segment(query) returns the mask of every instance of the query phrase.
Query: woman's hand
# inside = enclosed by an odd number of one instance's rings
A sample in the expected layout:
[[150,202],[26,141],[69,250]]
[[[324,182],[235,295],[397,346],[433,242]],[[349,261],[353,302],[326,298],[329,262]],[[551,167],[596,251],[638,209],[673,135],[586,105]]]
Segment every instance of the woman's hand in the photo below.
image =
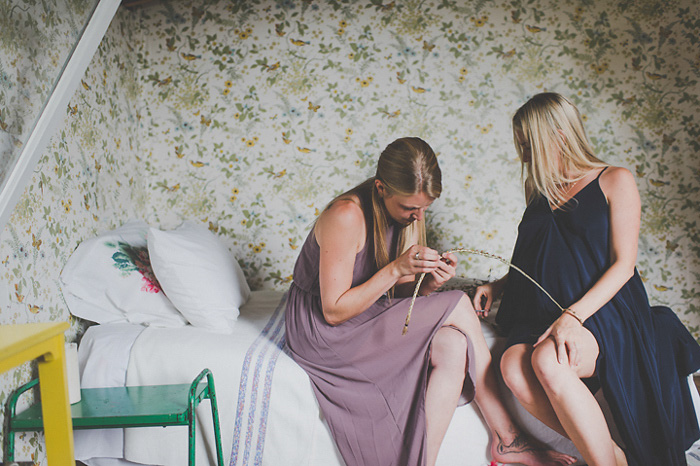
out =
[[581,356],[579,351],[579,347],[583,347],[582,339],[584,329],[581,323],[574,317],[567,313],[563,313],[560,317],[542,334],[534,345],[535,348],[542,342],[551,337],[554,341],[557,353],[557,359],[560,364],[568,364],[572,367],[578,366],[581,362]]
[[440,255],[436,268],[429,273],[426,277],[421,288],[424,294],[429,294],[443,286],[447,281],[456,275],[456,271],[457,259],[455,255],[451,253],[445,253]]
[[494,300],[498,298],[502,294],[507,275],[500,279],[477,287],[473,301],[473,306],[478,316],[487,317],[488,315]]
[[440,256],[436,250],[414,244],[405,251],[402,255],[397,258],[395,262],[400,277],[420,275],[422,273],[431,273],[439,266],[440,260]]

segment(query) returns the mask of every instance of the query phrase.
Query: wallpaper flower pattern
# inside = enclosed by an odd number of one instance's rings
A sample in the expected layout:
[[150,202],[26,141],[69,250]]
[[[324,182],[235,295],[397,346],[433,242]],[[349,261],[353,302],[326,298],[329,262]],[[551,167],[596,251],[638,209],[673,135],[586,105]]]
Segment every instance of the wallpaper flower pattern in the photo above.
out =
[[[429,242],[439,250],[469,246],[509,258],[524,205],[519,166],[510,131],[510,116],[529,96],[548,89],[572,97],[584,115],[587,131],[600,158],[635,173],[643,204],[638,265],[653,304],[670,305],[696,337],[700,338],[700,124],[696,113],[700,105],[700,6],[693,0],[523,0],[427,1],[253,0],[242,2],[203,0],[154,3],[118,14],[67,111],[66,118],[1,239],[4,296],[0,297],[1,323],[67,319],[69,315],[57,285],[58,273],[78,242],[137,215],[153,225],[168,229],[187,219],[199,219],[226,241],[241,263],[252,288],[285,288],[290,281],[294,261],[314,219],[332,196],[372,175],[379,152],[395,138],[408,135],[423,137],[438,152],[443,174],[443,195],[428,212]],[[458,273],[471,278],[497,278],[505,272],[503,265],[480,257],[462,255]],[[27,367],[0,379],[0,400],[30,374]],[[24,449],[43,462],[40,441]],[[76,322],[69,339],[82,332]],[[3,44],[2,57],[12,54]]]
[[[49,4],[42,4],[34,0],[16,0],[0,2],[0,41],[3,51],[0,67],[0,187],[4,183],[20,152],[44,103],[50,94],[61,69],[92,11],[95,1],[73,0],[55,0]],[[53,47],[45,47],[50,42]]]
[[[66,109],[65,118],[36,166],[34,176],[20,199],[0,237],[0,324],[16,324],[47,321],[71,321],[71,327],[66,336],[68,341],[76,341],[86,325],[71,317],[61,294],[59,275],[65,263],[79,243],[103,231],[115,228],[130,218],[139,216],[145,205],[146,191],[139,167],[135,103],[138,97],[135,63],[128,49],[131,33],[137,31],[130,16],[121,12],[113,22],[79,88]],[[27,21],[34,29],[27,33],[32,37],[42,37],[53,44],[55,50],[69,50],[76,36],[59,33],[56,18],[68,15],[62,0],[35,2],[26,1],[21,6],[32,14],[36,22]],[[10,392],[37,375],[35,364],[26,364],[0,375],[0,402],[4,405]],[[21,460],[31,459],[37,464],[46,464],[43,436],[32,434],[19,434],[17,458]],[[43,67],[34,61],[38,69],[27,75],[18,64],[12,79],[27,80],[24,87],[33,89],[52,84],[57,71],[50,62]],[[10,65],[26,59],[13,43],[9,45],[4,37],[0,44],[0,63]],[[13,108],[21,104],[7,98],[3,93],[4,105]],[[29,404],[29,397],[21,397],[20,406]],[[14,21],[25,21],[25,17],[14,13]],[[36,14],[35,8],[47,8],[45,14]],[[9,88],[0,86],[0,93]]]
[[[298,249],[317,213],[332,196],[372,175],[378,153],[394,138],[410,134],[425,138],[438,152],[445,179],[444,195],[429,212],[430,242],[439,249],[471,246],[509,257],[524,204],[520,181],[520,167],[512,142],[509,117],[532,94],[550,89],[571,97],[582,110],[590,136],[600,157],[635,172],[644,207],[639,265],[654,303],[670,304],[698,336],[700,254],[698,233],[700,176],[694,155],[700,146],[697,109],[700,67],[698,48],[699,6],[693,2],[630,1],[610,2],[576,1],[418,1],[388,2],[300,1],[199,2],[157,5],[141,11],[141,31],[149,31],[138,58],[147,109],[141,122],[149,145],[148,159],[150,222],[172,226],[192,216],[209,223],[210,227],[231,240],[253,287],[285,287]],[[505,272],[486,260],[464,257],[459,273],[491,279]]]

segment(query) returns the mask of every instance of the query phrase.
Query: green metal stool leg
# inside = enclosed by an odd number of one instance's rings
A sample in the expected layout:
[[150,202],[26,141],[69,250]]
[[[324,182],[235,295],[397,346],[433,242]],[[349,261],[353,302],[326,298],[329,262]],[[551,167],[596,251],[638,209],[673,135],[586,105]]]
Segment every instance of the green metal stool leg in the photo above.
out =
[[12,421],[16,414],[16,406],[19,398],[22,394],[38,384],[39,379],[35,379],[18,388],[18,389],[11,394],[8,400],[5,418],[7,428],[4,440],[5,462],[10,463],[14,461],[15,449],[15,433],[12,428]]
[[9,411],[8,409],[6,416],[6,425],[8,426],[5,431],[6,433],[4,439],[4,456],[5,460],[8,464],[14,462],[15,434],[11,429],[10,424]]
[[197,389],[201,380],[208,370],[209,369],[205,369],[195,378],[190,387],[188,402],[188,447],[189,455],[188,466],[195,466],[195,442],[196,438],[195,421],[195,415],[196,407],[199,401],[197,395]]
[[189,466],[195,466],[195,438],[196,434],[195,427],[195,420],[194,409],[192,409],[190,414],[188,430],[189,432],[189,463],[188,461]]
[[[212,412],[212,416],[215,438],[217,461],[217,466],[224,466],[219,422],[218,409],[215,392],[213,375],[209,369],[205,369],[195,378],[190,387],[189,400],[189,466],[194,466],[195,460],[195,442],[196,438],[195,421],[195,413],[197,405],[204,399],[209,399]],[[197,396],[197,388],[205,375],[207,378],[207,387]]]
[[213,376],[210,372],[207,376],[208,382],[208,388],[214,428],[216,449],[217,449],[217,462],[218,466],[224,466],[223,461],[222,443],[221,442],[220,427],[217,403]]

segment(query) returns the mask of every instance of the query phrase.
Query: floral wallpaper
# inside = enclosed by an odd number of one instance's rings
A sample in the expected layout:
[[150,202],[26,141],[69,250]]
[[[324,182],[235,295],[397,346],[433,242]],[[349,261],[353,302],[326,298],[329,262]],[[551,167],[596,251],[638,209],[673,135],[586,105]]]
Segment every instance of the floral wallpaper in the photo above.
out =
[[[137,56],[146,108],[141,123],[149,149],[144,166],[148,174],[150,223],[172,225],[196,217],[230,240],[254,288],[287,286],[294,260],[314,218],[332,196],[372,175],[378,154],[393,139],[410,134],[425,138],[438,153],[445,180],[442,198],[429,211],[430,240],[436,248],[475,247],[509,258],[524,205],[518,160],[513,145],[509,118],[534,93],[550,90],[569,96],[578,104],[599,157],[635,172],[644,207],[638,264],[653,303],[671,305],[696,336],[700,338],[700,180],[697,154],[700,147],[699,95],[700,59],[700,6],[694,1],[409,1],[277,1],[156,3],[139,11],[140,28],[146,36]],[[460,275],[495,279],[506,271],[497,263],[473,256],[462,256]]]
[[[700,6],[693,0],[485,0],[466,2],[445,0],[365,1],[315,0],[155,1],[131,10],[121,8],[66,113],[65,122],[38,166],[34,178],[0,238],[1,273],[0,323],[69,319],[56,281],[64,263],[80,240],[139,216],[154,226],[171,229],[187,218],[202,221],[233,249],[253,289],[287,287],[294,261],[315,217],[331,197],[372,175],[379,152],[394,138],[411,135],[422,137],[437,151],[443,172],[443,195],[428,212],[429,240],[435,248],[472,247],[510,258],[524,204],[519,163],[512,141],[510,117],[533,94],[550,89],[568,96],[579,106],[598,156],[612,164],[627,167],[636,175],[643,207],[638,264],[652,303],[671,306],[695,336],[700,339],[700,128],[696,110],[700,105]],[[507,270],[500,263],[477,256],[460,256],[460,276],[497,279]],[[0,377],[0,402],[31,373],[29,366]],[[43,463],[43,446],[35,440],[24,451]],[[11,47],[2,41],[0,63],[10,63]],[[69,339],[76,339],[83,327],[74,321]]]
[[[86,326],[71,317],[61,294],[58,278],[64,265],[78,244],[102,231],[117,227],[129,218],[141,216],[146,203],[147,193],[139,165],[140,144],[137,135],[137,115],[135,104],[138,100],[139,88],[134,60],[129,48],[130,38],[137,29],[128,11],[119,11],[82,81],[81,85],[66,109],[65,118],[35,168],[35,173],[0,236],[0,324],[16,324],[47,321],[71,321],[71,327],[66,336],[67,341],[76,341]],[[17,67],[10,75],[11,81],[0,86],[0,97],[4,98],[2,110],[13,112],[27,111],[23,103],[6,97],[20,84],[31,91],[53,83],[57,72],[52,61],[44,64],[23,55],[29,48],[17,49],[16,38],[3,37],[0,41],[0,65]],[[60,19],[66,20],[69,15],[65,9],[65,2],[44,0],[33,5],[28,1],[18,5],[34,12],[27,36],[53,42],[56,51],[70,49],[75,36],[59,34]],[[35,365],[28,363],[0,375],[0,403],[4,406],[10,392],[37,375]],[[17,459],[32,459],[38,464],[46,464],[43,437],[32,434],[19,434]],[[33,63],[30,74],[19,64],[25,61]],[[25,21],[25,17],[14,14],[14,21]],[[7,127],[0,134],[15,134]],[[27,404],[30,397],[22,397],[21,403]],[[34,13],[46,7],[45,15]],[[4,408],[0,418],[4,425]]]
[[[94,7],[96,0],[57,0],[43,4],[33,0],[15,0],[0,2],[0,40],[3,52],[0,58],[0,132],[0,187],[4,185],[9,172],[14,165],[35,121],[50,93],[63,65],[70,53]],[[53,47],[45,47],[50,42]]]

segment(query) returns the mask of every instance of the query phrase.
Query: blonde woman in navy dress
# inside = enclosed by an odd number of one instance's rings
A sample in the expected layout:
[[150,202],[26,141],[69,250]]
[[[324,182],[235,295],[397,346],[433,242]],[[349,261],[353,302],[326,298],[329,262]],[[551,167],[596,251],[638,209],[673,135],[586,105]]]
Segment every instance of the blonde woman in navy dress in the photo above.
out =
[[[499,397],[490,354],[470,301],[462,291],[436,292],[455,273],[456,257],[451,254],[442,255],[425,245],[424,212],[441,193],[441,172],[431,147],[419,138],[401,138],[390,144],[381,154],[375,176],[333,200],[320,215],[301,250],[296,263],[286,311],[286,338],[293,357],[309,374],[318,402],[345,463],[349,466],[434,466],[440,445],[457,406],[474,398],[490,427],[493,440],[490,450],[495,461],[533,465],[570,465],[575,459],[530,442],[513,424]],[[416,280],[416,276],[426,272],[415,306],[409,332],[401,335]]]
[[[640,276],[635,268],[640,220],[640,199],[632,173],[623,168],[610,166],[595,157],[585,133],[578,110],[569,100],[553,92],[536,95],[517,111],[513,119],[514,140],[526,174],[525,191],[528,205],[520,224],[512,261],[536,280],[565,308],[564,312],[519,273],[511,270],[504,278],[476,289],[475,309],[489,309],[493,299],[504,292],[496,322],[510,335],[500,364],[504,379],[522,405],[548,426],[571,439],[589,466],[614,465],[685,466],[685,452],[700,435],[686,377],[700,367],[700,347],[670,308],[650,307]],[[622,439],[622,445],[615,444],[603,414],[593,394],[600,385]]]

